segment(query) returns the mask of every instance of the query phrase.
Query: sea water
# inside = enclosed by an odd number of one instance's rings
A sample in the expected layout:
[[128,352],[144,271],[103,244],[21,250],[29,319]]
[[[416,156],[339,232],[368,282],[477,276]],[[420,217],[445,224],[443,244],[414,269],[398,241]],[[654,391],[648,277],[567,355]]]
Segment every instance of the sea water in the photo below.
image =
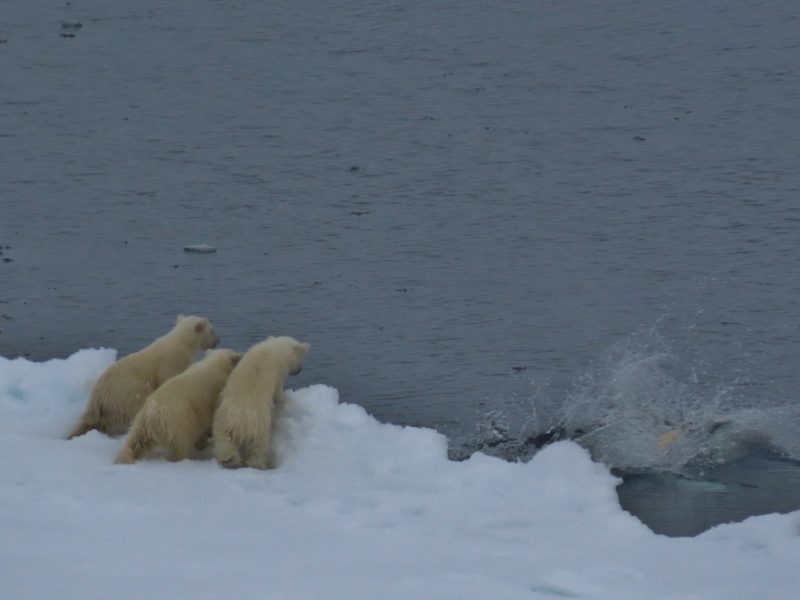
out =
[[[798,288],[800,284],[800,178],[795,167],[800,135],[798,9],[790,4],[759,6],[744,1],[646,6],[630,1],[564,3],[348,2],[273,5],[251,0],[200,3],[182,1],[121,7],[90,1],[40,5],[9,1],[0,26],[0,355],[44,360],[92,347],[110,347],[126,355],[169,329],[178,313],[208,315],[226,346],[243,349],[267,336],[287,334],[313,344],[297,386],[326,382],[385,422],[433,426],[449,434],[454,459],[478,450],[524,460],[549,439],[564,435],[580,440],[599,459],[627,473],[664,472],[702,478],[709,468],[767,451],[778,478],[798,455]],[[215,253],[187,253],[184,247],[216,247]],[[790,484],[770,496],[798,497]],[[691,521],[693,510],[669,518]],[[761,499],[749,511],[765,510]]]

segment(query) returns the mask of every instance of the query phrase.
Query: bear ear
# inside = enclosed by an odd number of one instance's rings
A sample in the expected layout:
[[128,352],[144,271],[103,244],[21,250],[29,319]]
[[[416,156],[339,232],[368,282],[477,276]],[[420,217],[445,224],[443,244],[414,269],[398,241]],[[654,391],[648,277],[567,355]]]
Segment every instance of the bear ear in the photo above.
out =
[[182,314],[178,316],[176,321],[176,325],[180,323],[181,323],[181,321],[185,320],[186,317]]
[[195,324],[194,331],[197,333],[202,333],[205,329],[209,322],[208,319],[204,319]]
[[294,352],[296,356],[303,357],[307,353],[311,345],[308,343],[299,343],[294,346]]

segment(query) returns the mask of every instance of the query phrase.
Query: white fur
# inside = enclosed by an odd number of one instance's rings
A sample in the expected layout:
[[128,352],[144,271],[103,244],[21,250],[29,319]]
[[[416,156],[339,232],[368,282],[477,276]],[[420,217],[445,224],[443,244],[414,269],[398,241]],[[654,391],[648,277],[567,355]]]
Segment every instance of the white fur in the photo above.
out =
[[115,462],[119,464],[129,464],[141,459],[156,445],[164,446],[169,452],[171,462],[189,458],[194,447],[203,448],[207,445],[218,397],[231,372],[243,355],[227,349],[207,350],[204,359],[191,366],[183,373],[172,378],[147,398],[143,407],[134,420],[125,444]]
[[180,315],[172,330],[143,349],[118,360],[103,373],[93,388],[87,408],[67,439],[82,435],[93,429],[109,434],[119,427],[128,425],[140,410],[148,396],[170,378],[186,370],[193,361],[198,351],[214,347],[220,342],[207,318],[193,316],[187,317]]
[[274,408],[282,393],[284,380],[289,375],[296,375],[301,371],[303,358],[309,349],[311,344],[302,344],[290,337],[271,337],[249,349],[231,374],[221,394],[219,407],[215,415],[213,424],[214,456],[221,465],[233,468],[245,466],[264,470],[274,466],[272,459],[271,442]]

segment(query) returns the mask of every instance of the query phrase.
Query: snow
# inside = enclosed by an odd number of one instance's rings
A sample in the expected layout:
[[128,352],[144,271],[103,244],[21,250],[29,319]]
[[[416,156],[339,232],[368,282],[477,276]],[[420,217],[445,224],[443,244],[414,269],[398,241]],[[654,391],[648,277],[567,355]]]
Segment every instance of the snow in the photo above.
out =
[[790,599],[800,590],[800,513],[754,517],[742,523],[719,526],[693,539],[657,536],[619,506],[614,488],[620,481],[573,442],[553,443],[526,463],[511,463],[477,453],[464,462],[448,461],[445,437],[432,430],[378,422],[357,404],[341,401],[335,388],[319,384],[292,391],[277,425],[276,446],[282,463],[275,471],[222,470],[207,451],[174,465],[159,455],[129,467],[111,464],[124,441],[94,432],[69,442],[62,439],[83,408],[95,379],[117,356],[112,349],[85,349],[68,358],[38,363],[0,358],[0,577],[3,599],[180,598],[370,599],[603,598]]

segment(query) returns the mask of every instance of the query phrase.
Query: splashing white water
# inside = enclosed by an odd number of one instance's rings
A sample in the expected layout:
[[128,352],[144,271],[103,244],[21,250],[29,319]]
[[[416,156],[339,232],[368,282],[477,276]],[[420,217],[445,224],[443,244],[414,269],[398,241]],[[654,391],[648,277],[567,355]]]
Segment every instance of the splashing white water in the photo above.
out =
[[[517,400],[489,412],[478,426],[475,437],[459,441],[462,455],[478,450],[508,459],[527,460],[540,448],[554,441],[572,439],[591,451],[593,458],[621,470],[678,471],[728,462],[755,452],[765,452],[785,458],[800,460],[800,406],[782,405],[766,408],[742,408],[742,399],[734,394],[735,384],[712,386],[702,382],[693,368],[684,366],[655,328],[636,333],[610,348],[596,365],[576,381],[572,391],[560,405],[546,407],[551,418],[545,419],[532,408],[527,418],[519,418],[523,405]],[[451,454],[459,458],[459,449]]]

